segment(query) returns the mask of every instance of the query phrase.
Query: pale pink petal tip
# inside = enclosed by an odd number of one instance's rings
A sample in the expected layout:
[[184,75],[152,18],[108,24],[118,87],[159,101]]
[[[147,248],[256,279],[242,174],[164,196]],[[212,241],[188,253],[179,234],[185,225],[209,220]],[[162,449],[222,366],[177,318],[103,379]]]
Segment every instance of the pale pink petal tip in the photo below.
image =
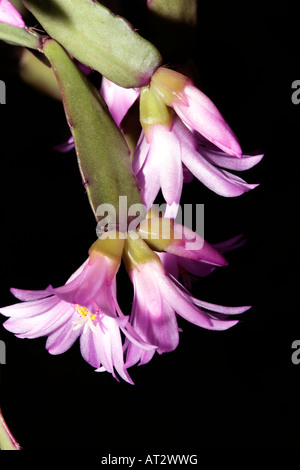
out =
[[25,24],[23,20],[21,15],[11,2],[8,0],[0,0],[0,22],[1,22],[14,26],[22,28],[25,28]]
[[139,95],[140,91],[133,88],[124,88],[119,86],[104,77],[103,76],[101,85],[100,92],[107,105],[110,112],[115,122],[119,126],[130,108],[136,100]]
[[185,87],[184,92],[187,99],[188,105],[181,101],[175,102],[172,105],[180,118],[191,128],[197,131],[207,139],[228,154],[236,157],[241,158],[242,154],[242,150],[236,136],[219,111],[212,101],[202,92],[194,86],[189,84]]

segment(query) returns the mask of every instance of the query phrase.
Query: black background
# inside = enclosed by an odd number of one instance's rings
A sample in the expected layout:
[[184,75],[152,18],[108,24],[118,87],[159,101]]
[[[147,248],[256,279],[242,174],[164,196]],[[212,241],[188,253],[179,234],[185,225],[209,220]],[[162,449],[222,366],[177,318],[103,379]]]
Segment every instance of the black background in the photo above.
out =
[[[7,364],[1,366],[0,402],[6,421],[24,450],[54,450],[58,449],[94,451],[96,456],[107,455],[109,451],[125,455],[175,452],[200,454],[201,450],[299,448],[299,405],[300,367],[291,363],[292,342],[300,338],[298,287],[299,241],[298,180],[300,152],[300,107],[291,103],[292,82],[300,78],[297,11],[285,1],[285,8],[270,10],[262,5],[235,9],[229,6],[201,5],[196,36],[185,56],[193,58],[198,67],[201,89],[214,101],[238,136],[244,152],[264,152],[265,156],[258,166],[240,175],[250,182],[261,184],[258,188],[238,198],[223,198],[212,193],[196,181],[184,188],[182,202],[205,203],[205,237],[210,243],[219,242],[243,233],[248,243],[227,256],[230,265],[193,284],[193,293],[203,300],[226,305],[253,305],[236,327],[224,332],[205,331],[178,318],[182,330],[180,344],[174,352],[156,357],[148,364],[130,369],[135,386],[114,380],[110,374],[98,374],[81,358],[78,343],[62,356],[50,356],[44,348],[45,339],[19,340],[1,326],[0,339],[6,342]],[[1,47],[0,77],[7,86],[7,104],[0,107],[1,151],[1,185],[0,305],[14,303],[9,287],[41,289],[50,284],[61,286],[87,256],[88,249],[95,239],[95,224],[78,171],[75,153],[61,154],[52,149],[69,136],[61,103],[38,93],[20,80],[7,57],[12,48]],[[122,270],[118,278],[118,294],[124,313],[130,314],[132,289],[126,274]],[[130,2],[131,8],[125,14],[142,33],[147,33],[140,2]],[[165,60],[169,65],[178,66],[171,54]]]

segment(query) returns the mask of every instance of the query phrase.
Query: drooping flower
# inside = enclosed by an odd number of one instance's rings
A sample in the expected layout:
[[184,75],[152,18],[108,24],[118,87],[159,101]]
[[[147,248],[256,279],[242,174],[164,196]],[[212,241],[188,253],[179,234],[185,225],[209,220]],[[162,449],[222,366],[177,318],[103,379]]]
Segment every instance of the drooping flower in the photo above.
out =
[[194,86],[192,82],[189,78],[182,74],[165,67],[159,67],[154,74],[151,80],[151,87],[166,104],[174,109],[179,118],[188,126],[198,132],[222,150],[230,155],[241,157],[242,151],[237,138],[230,127],[214,104],[204,93]]
[[133,169],[141,189],[144,203],[147,209],[150,209],[160,189],[166,201],[167,205],[165,216],[175,218],[177,213],[182,191],[184,170],[194,175],[206,186],[217,194],[227,197],[235,197],[255,188],[258,184],[249,184],[239,177],[219,167],[222,167],[240,171],[250,168],[258,163],[264,155],[257,155],[251,156],[243,155],[239,158],[225,153],[221,151],[200,135],[194,133],[183,123],[179,117],[169,112],[167,108],[150,89],[146,88],[142,91],[140,99],[142,132],[134,154]]
[[1,22],[14,26],[22,28],[25,28],[25,24],[21,15],[12,3],[8,0],[0,0],[0,22]]
[[[238,320],[230,319],[229,315],[242,313],[251,307],[223,307],[196,299],[170,274],[164,268],[155,252],[164,253],[175,258],[210,266],[223,266],[228,263],[221,253],[197,234],[169,219],[150,216],[142,221],[135,232],[120,235],[117,231],[106,232],[91,247],[88,259],[70,278],[64,286],[56,288],[49,286],[45,290],[35,291],[12,289],[12,293],[23,302],[0,309],[0,313],[10,318],[3,324],[5,328],[20,338],[35,338],[47,335],[46,348],[52,354],[60,354],[69,349],[78,338],[80,338],[80,350],[84,359],[98,371],[107,371],[117,378],[116,374],[128,382],[132,383],[127,368],[137,362],[145,363],[151,359],[156,349],[161,353],[170,351],[176,348],[179,338],[176,314],[201,327],[216,330],[224,330],[236,324]],[[134,286],[134,299],[130,319],[124,315],[119,306],[116,295],[116,276],[121,260],[121,255]],[[122,347],[121,331],[126,339]],[[126,351],[126,362],[124,363],[124,351]]]
[[55,289],[51,287],[41,291],[32,291],[12,289],[14,296],[23,302],[0,309],[1,314],[10,317],[4,324],[5,329],[14,333],[20,338],[35,338],[47,335],[46,347],[50,354],[61,354],[70,348],[79,336],[82,357],[98,371],[106,370],[116,377],[115,371],[126,381],[132,383],[131,379],[124,365],[122,343],[120,330],[132,341],[147,349],[152,347],[141,341],[121,311],[116,298],[116,274],[120,264],[124,241],[116,239],[108,241],[99,239],[91,246],[89,258],[70,278],[64,286]]
[[[235,325],[239,320],[229,318],[233,315],[242,313],[250,308],[249,306],[239,307],[225,307],[202,301],[195,298],[174,278],[166,273],[158,257],[141,238],[132,240],[129,236],[125,242],[125,250],[128,254],[125,260],[126,267],[134,287],[134,297],[131,316],[132,325],[139,336],[145,341],[157,346],[156,351],[160,354],[174,350],[177,346],[179,341],[179,331],[176,314],[190,322],[205,329],[218,330],[225,330]],[[126,366],[129,367],[137,363],[144,364],[150,361],[156,350],[148,351],[143,350],[137,345],[127,341],[126,348]],[[143,258],[138,254],[143,253]]]

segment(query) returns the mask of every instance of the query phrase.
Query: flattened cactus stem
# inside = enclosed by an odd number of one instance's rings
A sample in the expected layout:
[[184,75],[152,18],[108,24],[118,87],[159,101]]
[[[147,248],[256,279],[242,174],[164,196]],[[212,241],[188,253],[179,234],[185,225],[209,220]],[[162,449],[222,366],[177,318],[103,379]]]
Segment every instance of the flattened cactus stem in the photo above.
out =
[[86,0],[24,0],[25,5],[52,38],[56,40],[80,62],[96,70],[113,82],[125,88],[140,87],[148,84],[154,71],[162,64],[162,58],[159,51],[148,41],[140,36],[134,28],[123,18],[115,15],[98,1]]
[[127,207],[142,203],[139,188],[131,169],[130,154],[128,147],[119,129],[112,118],[104,101],[98,91],[83,74],[60,45],[55,41],[51,39],[44,42],[44,52],[50,63],[58,81],[60,88],[65,112],[70,129],[73,136],[77,155],[78,163],[82,178],[92,209],[98,221],[102,218],[97,210],[100,205],[104,204],[112,206],[116,215],[116,224],[119,217],[120,196],[127,197]]

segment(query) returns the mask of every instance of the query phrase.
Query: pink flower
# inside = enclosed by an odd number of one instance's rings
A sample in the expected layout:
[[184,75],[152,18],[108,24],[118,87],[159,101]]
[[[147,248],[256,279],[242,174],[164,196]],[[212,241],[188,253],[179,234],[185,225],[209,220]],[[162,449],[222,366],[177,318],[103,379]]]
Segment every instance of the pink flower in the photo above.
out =
[[6,23],[12,26],[20,27],[21,28],[25,28],[25,24],[23,20],[21,15],[11,2],[8,0],[0,0],[0,22]]
[[[188,321],[205,329],[218,330],[225,330],[235,325],[238,321],[229,317],[233,315],[247,311],[251,306],[235,307],[228,307],[217,305],[199,300],[193,297],[172,275],[167,273],[160,261],[159,257],[150,250],[142,239],[133,239],[129,237],[125,242],[127,257],[125,261],[126,268],[134,287],[134,296],[131,315],[131,324],[138,335],[147,343],[155,345],[159,354],[172,351],[177,347],[179,340],[179,331],[176,314]],[[144,364],[150,361],[156,350],[142,350],[138,345],[126,340],[126,366],[129,367],[137,363]],[[187,258],[191,260],[190,253],[187,253]],[[144,254],[140,260],[140,253]],[[203,256],[204,262],[208,261]],[[181,255],[185,256],[184,250]],[[199,255],[194,258],[200,259]],[[211,247],[210,251],[215,250]]]
[[143,130],[134,154],[133,169],[141,189],[144,203],[149,211],[160,189],[167,203],[166,217],[175,218],[177,213],[183,186],[183,170],[187,170],[194,175],[207,187],[219,195],[227,197],[235,197],[255,188],[258,184],[249,184],[239,177],[221,168],[243,171],[254,166],[262,159],[263,155],[243,155],[239,158],[226,154],[202,137],[191,132],[181,120],[175,116],[170,129],[162,125],[154,125],[148,142]]
[[179,73],[164,67],[159,67],[151,79],[151,87],[164,101],[169,106],[173,108],[178,116],[186,125],[195,130],[228,154],[240,157],[242,154],[241,148],[235,135],[213,102],[201,91],[193,85],[192,81],[185,76]]
[[[146,349],[153,347],[140,340],[121,311],[116,298],[116,274],[120,263],[120,259],[95,251],[92,246],[90,257],[71,277],[64,286],[54,289],[50,285],[47,289],[40,291],[31,291],[15,289],[11,290],[15,297],[24,302],[5,307],[0,309],[3,315],[10,317],[4,324],[5,329],[14,333],[20,338],[35,338],[47,335],[46,347],[50,354],[61,354],[70,348],[76,340],[80,337],[80,348],[83,358],[98,371],[106,370],[117,378],[114,370],[126,381],[132,383],[131,379],[124,365],[122,343],[120,331],[131,341]],[[124,241],[119,248],[123,249]]]
[[[190,322],[205,329],[218,330],[225,330],[235,325],[238,321],[228,319],[230,315],[243,313],[251,307],[224,307],[196,299],[184,289],[182,285],[174,279],[168,276],[159,260],[148,262],[131,270],[130,275],[134,288],[134,298],[131,316],[132,325],[139,336],[146,342],[156,345],[158,354],[172,351],[177,347],[179,340],[179,331],[176,314]],[[144,351],[138,345],[127,342],[126,366],[129,367],[138,362],[144,364],[150,361],[156,350]]]

